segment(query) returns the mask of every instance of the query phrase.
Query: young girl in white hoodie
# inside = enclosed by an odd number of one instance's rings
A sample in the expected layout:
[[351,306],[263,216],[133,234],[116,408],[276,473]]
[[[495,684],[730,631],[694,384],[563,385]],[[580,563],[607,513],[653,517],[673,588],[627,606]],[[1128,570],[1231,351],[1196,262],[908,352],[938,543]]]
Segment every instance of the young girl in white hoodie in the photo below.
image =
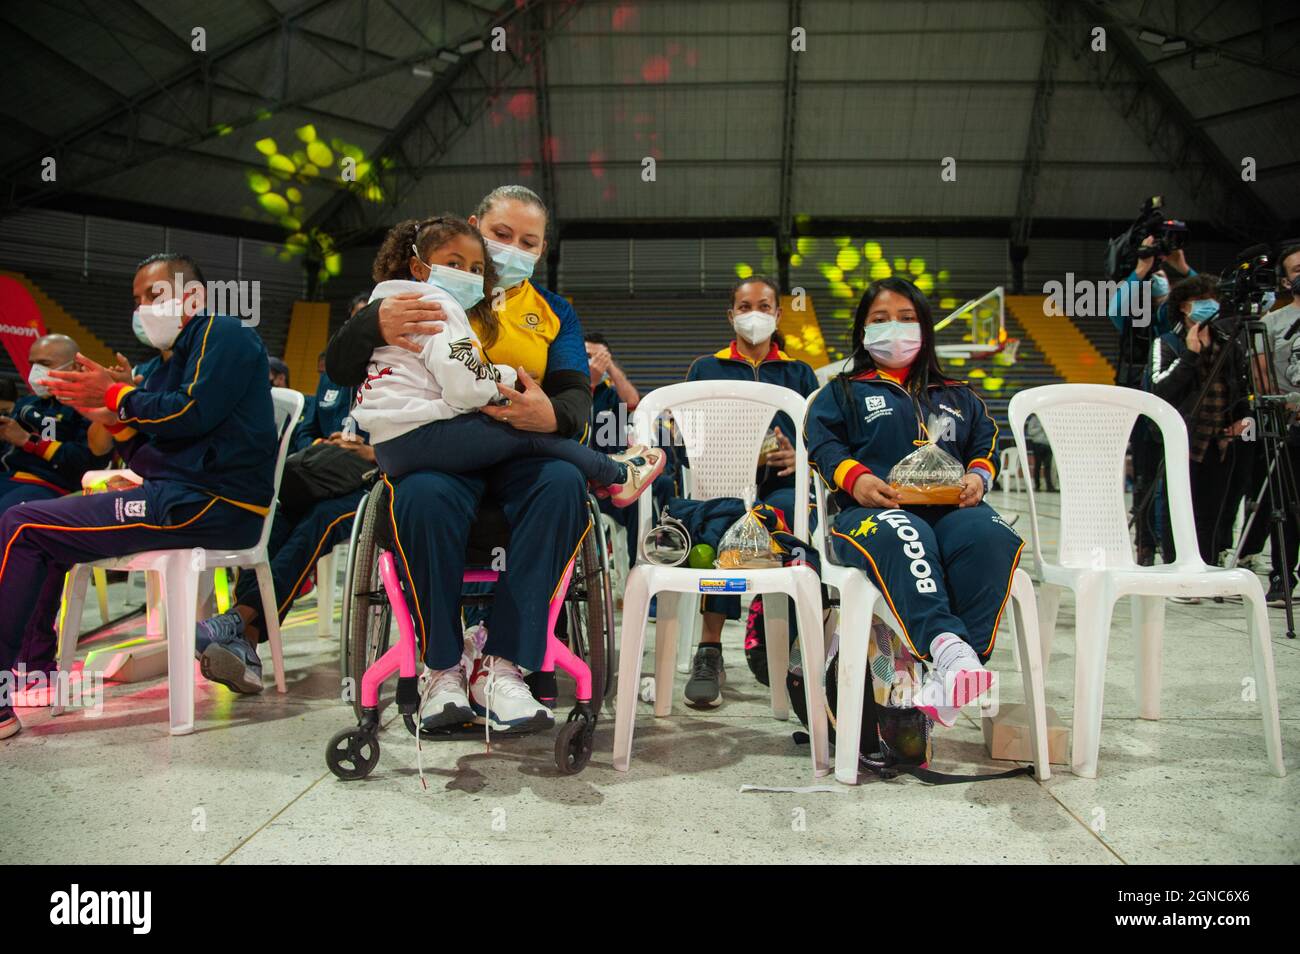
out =
[[414,291],[442,305],[443,332],[412,339],[422,347],[418,354],[386,344],[373,352],[366,382],[360,387],[352,416],[359,427],[369,432],[378,464],[393,479],[419,469],[464,474],[520,457],[547,457],[570,461],[618,508],[634,502],[664,469],[665,455],[661,449],[636,445],[617,455],[604,455],[563,436],[522,431],[476,412],[489,403],[505,403],[497,383],[514,388],[517,378],[514,368],[489,362],[475,328],[490,345],[496,340],[497,318],[483,296],[493,279],[492,262],[480,232],[461,218],[445,215],[421,221],[408,219],[391,229],[375,260],[372,301]]

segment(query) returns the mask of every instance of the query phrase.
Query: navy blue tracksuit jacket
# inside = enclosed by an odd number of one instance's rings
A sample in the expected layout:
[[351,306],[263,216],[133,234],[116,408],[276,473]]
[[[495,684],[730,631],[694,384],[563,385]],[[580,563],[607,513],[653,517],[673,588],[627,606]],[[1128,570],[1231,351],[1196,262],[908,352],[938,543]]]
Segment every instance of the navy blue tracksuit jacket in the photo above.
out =
[[833,557],[840,563],[867,571],[900,622],[912,652],[925,660],[933,637],[950,632],[967,641],[984,660],[989,656],[1024,541],[986,502],[973,507],[925,506],[896,509],[863,508],[850,493],[860,475],[871,473],[886,481],[890,469],[926,437],[921,422],[932,414],[947,414],[955,426],[937,444],[961,462],[968,471],[986,470],[991,479],[998,430],[979,395],[963,383],[946,379],[934,385],[916,402],[905,387],[871,369],[850,379],[840,375],[821,389],[811,404],[805,422],[805,439],[813,468],[830,489],[837,512],[828,530]]
[[256,542],[273,495],[277,433],[270,393],[267,356],[260,338],[236,319],[222,316],[196,316],[181,330],[170,358],[138,386],[113,384],[103,402],[121,418],[114,437],[130,467],[146,481],[133,490],[22,503],[0,515],[0,643],[0,672],[11,667],[28,624],[48,640],[48,659],[28,663],[53,662],[53,623],[64,573],[72,564],[155,549],[246,547]]

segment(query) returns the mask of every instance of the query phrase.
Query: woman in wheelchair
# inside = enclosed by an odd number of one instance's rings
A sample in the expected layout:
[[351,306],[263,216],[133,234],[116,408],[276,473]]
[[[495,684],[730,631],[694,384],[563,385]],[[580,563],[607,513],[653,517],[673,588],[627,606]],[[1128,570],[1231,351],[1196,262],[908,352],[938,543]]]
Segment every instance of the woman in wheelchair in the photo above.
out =
[[[422,468],[385,481],[387,521],[393,540],[393,552],[427,671],[425,710],[432,712],[427,728],[471,718],[499,731],[543,728],[554,723],[550,708],[534,699],[519,667],[541,672],[548,657],[553,605],[592,526],[585,478],[572,462],[529,455],[463,474]],[[526,434],[580,438],[589,419],[591,398],[584,340],[576,314],[565,299],[531,282],[532,269],[545,252],[546,210],[539,197],[522,186],[504,186],[487,195],[469,221],[483,235],[498,278],[494,304],[495,334],[485,335],[484,362],[519,369],[518,388],[508,406],[484,406],[480,412]],[[426,301],[431,285],[412,293],[372,300],[333,337],[327,353],[327,372],[339,383],[362,385],[363,408],[376,383],[366,377],[373,353],[385,344],[416,354],[424,349],[407,336],[412,332],[433,332],[429,319],[453,323],[453,297],[444,290],[437,301]],[[465,669],[460,608],[470,533],[485,497],[494,503],[509,533],[509,545],[492,563],[500,571],[487,621],[488,639],[469,674]],[[401,252],[408,271],[424,276],[432,259],[434,242],[418,239],[415,258]],[[473,448],[444,447],[449,457]]]
[[[992,690],[993,673],[983,667],[990,654],[1024,541],[983,499],[993,477],[997,429],[982,400],[969,386],[946,376],[938,362],[930,304],[910,281],[892,276],[869,284],[857,308],[852,333],[853,367],[823,387],[809,406],[804,435],[813,467],[832,492],[835,514],[829,530],[834,560],[867,571],[897,618],[913,653],[928,664],[918,708],[946,726],[954,724],[959,708]],[[965,467],[957,505],[900,505],[898,491],[885,480],[896,463],[925,443],[928,437]],[[927,433],[941,422],[940,433]]]
[[549,457],[573,463],[616,507],[627,507],[643,493],[663,470],[666,452],[639,445],[608,456],[558,434],[529,433],[475,413],[488,404],[509,406],[517,376],[513,367],[488,362],[475,326],[490,345],[497,339],[498,319],[483,297],[484,283],[495,278],[482,235],[464,220],[446,215],[420,221],[408,219],[390,230],[375,260],[371,301],[414,291],[440,302],[446,327],[442,333],[413,339],[422,348],[418,354],[387,344],[373,351],[367,383],[359,390],[353,417],[370,435],[378,465],[393,480],[420,469],[468,474],[522,457]]

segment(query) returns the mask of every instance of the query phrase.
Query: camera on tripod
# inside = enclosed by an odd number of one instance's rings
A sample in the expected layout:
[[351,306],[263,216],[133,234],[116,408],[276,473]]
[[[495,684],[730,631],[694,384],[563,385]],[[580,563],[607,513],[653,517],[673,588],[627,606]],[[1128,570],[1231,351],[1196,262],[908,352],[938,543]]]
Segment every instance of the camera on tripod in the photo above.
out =
[[1210,332],[1221,341],[1228,341],[1238,336],[1244,321],[1256,319],[1262,314],[1265,295],[1275,288],[1277,279],[1276,269],[1271,256],[1265,247],[1255,247],[1239,254],[1236,262],[1222,271],[1216,291],[1219,308],[1218,314],[1208,325]]
[[[1106,270],[1111,280],[1120,280],[1133,271],[1138,260],[1158,256],[1163,257],[1185,247],[1190,234],[1186,222],[1166,215],[1163,205],[1163,196],[1155,195],[1146,200],[1133,224],[1121,235],[1110,240],[1107,252]],[[1152,245],[1142,246],[1143,241],[1150,236],[1154,238]]]

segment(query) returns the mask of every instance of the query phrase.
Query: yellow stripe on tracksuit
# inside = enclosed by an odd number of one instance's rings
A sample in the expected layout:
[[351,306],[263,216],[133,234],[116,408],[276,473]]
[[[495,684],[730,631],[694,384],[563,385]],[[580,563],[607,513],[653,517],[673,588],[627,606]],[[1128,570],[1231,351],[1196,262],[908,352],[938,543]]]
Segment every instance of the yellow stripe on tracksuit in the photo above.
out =
[[[302,572],[290,590],[283,603],[278,607],[278,611],[281,616],[285,615],[308,574],[315,566],[318,561],[321,550],[325,542],[338,524],[342,521],[355,516],[355,511],[340,515],[340,516],[330,523],[319,540],[310,558],[306,563]],[[321,608],[326,612],[332,614],[332,608]],[[320,584],[318,579],[317,584],[318,592]]]
[[417,620],[419,624],[420,647],[422,660],[425,655],[427,647],[427,637],[425,625],[414,581],[398,532],[395,514],[395,489],[385,474],[382,478],[389,491],[389,516],[392,528],[394,542],[402,562],[405,575],[410,584],[410,597],[415,606]]

